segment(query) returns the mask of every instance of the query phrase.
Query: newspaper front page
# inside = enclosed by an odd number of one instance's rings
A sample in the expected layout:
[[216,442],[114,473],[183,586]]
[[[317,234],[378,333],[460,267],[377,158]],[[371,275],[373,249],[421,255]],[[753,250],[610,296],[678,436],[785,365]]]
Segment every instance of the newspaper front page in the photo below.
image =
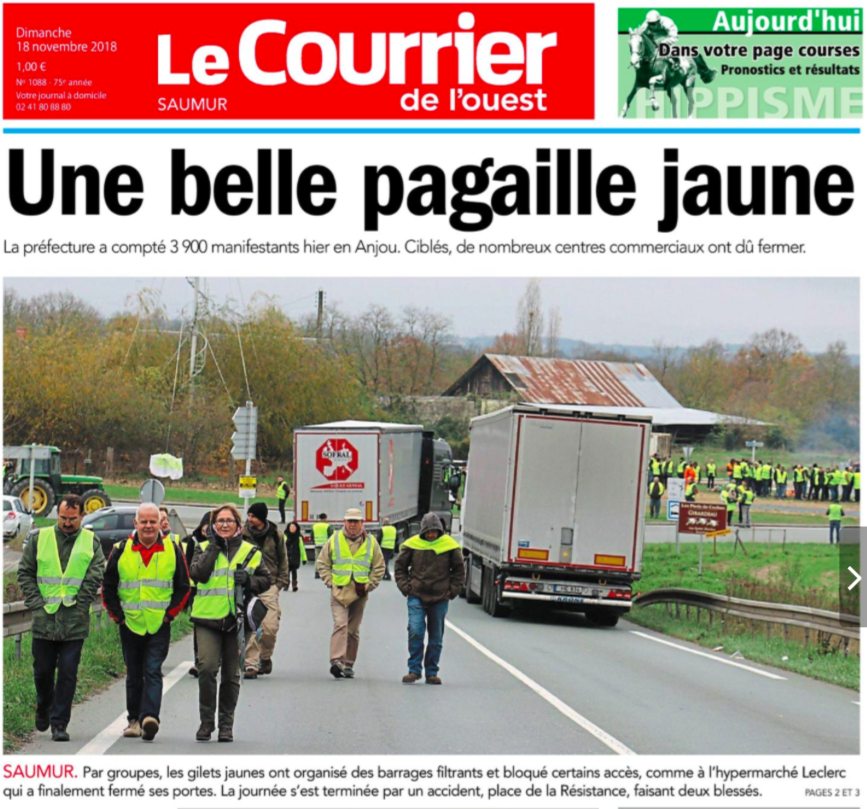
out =
[[860,689],[860,285],[864,264],[863,8],[855,5],[567,2],[3,2],[2,159],[4,519],[3,804],[10,807],[170,806],[179,809],[381,807],[852,809],[864,806]]

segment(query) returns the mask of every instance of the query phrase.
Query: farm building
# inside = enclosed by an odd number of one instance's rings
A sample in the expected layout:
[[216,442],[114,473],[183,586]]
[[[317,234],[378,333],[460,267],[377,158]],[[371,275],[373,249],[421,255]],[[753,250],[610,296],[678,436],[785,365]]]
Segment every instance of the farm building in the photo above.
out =
[[640,415],[653,417],[654,431],[670,433],[677,443],[700,441],[718,424],[745,423],[759,424],[743,418],[683,407],[641,363],[626,363],[557,358],[526,357],[492,354],[484,354],[442,394],[447,397],[473,396],[483,399],[500,398],[538,403],[569,404],[592,407],[593,411],[627,416]]

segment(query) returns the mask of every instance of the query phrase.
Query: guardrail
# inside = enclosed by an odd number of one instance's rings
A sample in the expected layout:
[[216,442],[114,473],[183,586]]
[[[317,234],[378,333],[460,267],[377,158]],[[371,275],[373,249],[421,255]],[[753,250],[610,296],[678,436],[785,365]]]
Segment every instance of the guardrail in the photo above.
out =
[[723,619],[730,617],[765,623],[769,637],[772,624],[783,625],[786,638],[788,627],[804,629],[804,644],[809,645],[810,632],[839,636],[846,639],[853,639],[860,640],[860,621],[858,616],[796,605],[757,601],[729,596],[679,588],[663,588],[643,593],[633,599],[633,605],[641,607],[657,604],[675,604],[678,612],[680,607],[685,607],[689,618],[689,609],[707,610],[711,623],[714,614],[721,614]]
[[[21,653],[22,636],[31,631],[32,619],[31,611],[23,601],[3,604],[3,638],[15,637],[16,659],[20,659]],[[97,632],[102,630],[102,616],[104,609],[102,602],[94,602],[91,606],[91,614],[97,615]]]

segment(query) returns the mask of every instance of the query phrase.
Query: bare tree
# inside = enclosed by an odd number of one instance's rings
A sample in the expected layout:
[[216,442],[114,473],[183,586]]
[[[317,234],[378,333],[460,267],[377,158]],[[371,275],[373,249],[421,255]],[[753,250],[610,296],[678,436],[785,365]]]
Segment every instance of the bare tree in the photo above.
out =
[[561,335],[562,316],[561,318],[559,307],[552,307],[549,311],[547,324],[546,353],[546,357],[557,357],[560,355],[559,346]]
[[519,301],[517,314],[516,333],[522,354],[526,356],[539,356],[544,350],[543,339],[545,332],[544,316],[542,312],[541,285],[537,279],[531,279]]

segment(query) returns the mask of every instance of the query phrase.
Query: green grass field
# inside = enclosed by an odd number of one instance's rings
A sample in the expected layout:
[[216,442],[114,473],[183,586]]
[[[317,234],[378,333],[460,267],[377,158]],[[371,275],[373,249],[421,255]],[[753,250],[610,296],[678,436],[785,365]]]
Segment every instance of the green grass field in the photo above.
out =
[[[172,486],[166,488],[166,503],[184,503],[214,505],[221,505],[227,503],[232,503],[239,506],[243,505],[243,499],[238,497],[236,490],[229,492],[223,490],[206,488],[185,488]],[[120,500],[139,501],[139,486],[130,485],[106,484],[105,488],[107,493],[112,500]],[[259,496],[255,499],[267,502],[271,506],[276,506],[276,495],[268,489],[260,492]],[[292,508],[292,499],[287,501],[287,508]]]
[[[36,700],[32,669],[31,640],[29,632],[22,636],[21,658],[16,660],[14,638],[4,639],[4,692],[3,708],[4,752],[11,752],[18,748],[32,735]],[[85,643],[79,669],[75,703],[78,704],[107,687],[124,675],[124,665],[118,631],[107,615],[102,616],[102,631],[97,631],[97,616],[91,616],[91,633]],[[182,613],[171,625],[173,641],[179,639],[191,631],[192,625],[186,613]],[[125,706],[118,704],[118,712],[122,711]]]

